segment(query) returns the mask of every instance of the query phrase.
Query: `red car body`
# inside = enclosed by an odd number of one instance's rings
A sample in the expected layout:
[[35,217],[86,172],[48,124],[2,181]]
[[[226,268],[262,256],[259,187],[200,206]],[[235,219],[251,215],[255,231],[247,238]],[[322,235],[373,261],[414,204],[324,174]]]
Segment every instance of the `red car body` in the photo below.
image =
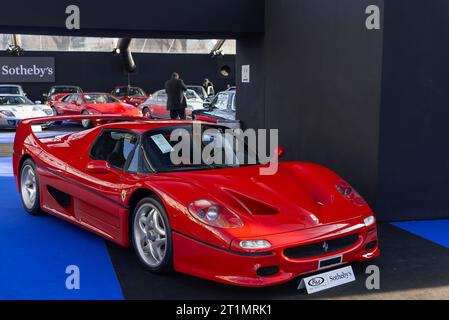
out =
[[[301,162],[280,162],[277,173],[273,175],[259,175],[259,165],[232,168],[138,174],[114,169],[109,173],[93,173],[86,169],[92,161],[88,152],[101,131],[110,129],[130,131],[139,135],[153,129],[184,124],[190,125],[192,121],[137,121],[106,124],[89,130],[53,138],[37,139],[31,129],[31,124],[43,119],[23,120],[18,128],[14,144],[13,166],[16,183],[20,184],[21,164],[28,158],[35,162],[39,179],[41,208],[47,212],[93,232],[124,247],[130,246],[130,215],[139,198],[146,194],[151,194],[159,198],[167,213],[173,240],[173,266],[176,271],[228,284],[253,287],[274,285],[288,281],[299,275],[314,272],[331,266],[320,263],[339,256],[341,264],[370,260],[379,255],[376,223],[365,225],[366,218],[374,215],[369,207],[355,192],[349,197],[344,196],[335,188],[336,183],[346,184],[338,175],[319,165]],[[227,206],[242,219],[243,227],[229,229],[213,227],[200,222],[189,213],[189,204],[204,197]],[[240,242],[252,239],[265,239],[273,245],[266,249],[242,249]],[[62,206],[52,195],[51,189],[56,189],[70,196],[70,205]],[[297,251],[305,248],[314,252],[311,256],[297,257]],[[56,117],[56,120],[66,120],[66,117]]]
[[84,113],[93,114],[112,114],[124,116],[138,117],[142,116],[141,110],[134,106],[118,101],[103,103],[90,103],[85,99],[90,95],[104,95],[109,97],[113,97],[111,95],[104,93],[76,93],[72,94],[66,94],[62,97],[60,96],[58,100],[53,102],[53,106],[56,110],[57,114],[62,116],[69,115],[79,115]]
[[117,86],[119,87],[115,87],[111,92],[111,96],[112,95],[123,102],[129,104],[136,106],[138,106],[146,100],[147,100],[148,96],[142,88],[133,86],[134,87],[128,86]]

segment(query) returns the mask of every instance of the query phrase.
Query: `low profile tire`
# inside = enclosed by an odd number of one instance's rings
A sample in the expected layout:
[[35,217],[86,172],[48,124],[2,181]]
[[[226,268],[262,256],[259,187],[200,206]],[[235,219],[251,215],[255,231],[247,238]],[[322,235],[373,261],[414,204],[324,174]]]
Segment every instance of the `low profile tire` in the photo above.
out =
[[[92,121],[88,119],[83,119],[85,120],[81,120],[81,125],[82,123],[83,128],[88,129],[92,127],[93,127]],[[85,109],[82,113],[82,115],[89,115],[89,114]]]
[[157,273],[166,273],[173,270],[173,246],[171,230],[167,214],[163,205],[156,197],[146,197],[139,201],[135,208],[131,219],[130,228],[131,241],[135,252],[138,258],[146,270]]
[[20,181],[21,199],[24,207],[27,212],[32,215],[43,215],[40,205],[40,194],[39,181],[36,168],[34,162],[30,159],[26,159],[22,165],[20,172]]

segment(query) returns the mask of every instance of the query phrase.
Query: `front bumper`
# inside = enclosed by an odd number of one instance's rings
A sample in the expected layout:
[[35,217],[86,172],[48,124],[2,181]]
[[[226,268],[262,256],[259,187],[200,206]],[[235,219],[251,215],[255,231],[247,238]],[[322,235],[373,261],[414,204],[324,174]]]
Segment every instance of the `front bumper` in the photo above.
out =
[[[377,229],[375,225],[369,227],[360,224],[351,226],[329,227],[331,226],[313,228],[313,232],[306,230],[268,236],[263,238],[273,244],[270,252],[242,252],[215,247],[178,232],[173,232],[174,254],[174,266],[177,271],[199,277],[234,285],[252,287],[270,286],[287,282],[300,275],[326,269],[327,268],[319,268],[319,261],[338,256],[342,257],[341,265],[354,262],[371,260],[379,256],[380,252],[378,245]],[[352,234],[358,234],[358,239],[353,245],[337,251],[307,258],[292,259],[287,257],[283,251],[287,248],[339,238]],[[268,275],[260,275],[262,270],[276,270]],[[369,243],[371,247],[367,251],[366,247]]]

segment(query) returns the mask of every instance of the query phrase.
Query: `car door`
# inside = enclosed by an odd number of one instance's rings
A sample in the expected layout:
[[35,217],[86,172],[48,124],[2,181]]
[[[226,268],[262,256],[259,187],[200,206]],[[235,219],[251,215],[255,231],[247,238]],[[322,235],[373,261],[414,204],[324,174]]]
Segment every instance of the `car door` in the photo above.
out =
[[[103,129],[91,146],[89,151],[78,157],[73,158],[67,165],[67,174],[69,179],[78,182],[73,185],[72,192],[75,218],[82,224],[86,224],[109,237],[116,239],[120,237],[123,224],[123,212],[127,210],[123,196],[133,185],[125,178],[127,174],[125,171],[132,156],[139,143],[139,135],[130,131],[118,129]],[[107,171],[99,172],[89,170],[88,166],[96,161],[102,161],[108,163],[109,167]]]
[[80,106],[82,102],[82,100],[79,94],[73,94],[70,99],[66,105],[67,109],[67,113],[71,115],[76,115],[81,113],[80,108]]
[[57,101],[54,102],[54,107],[56,108],[58,115],[66,115],[70,114],[70,111],[68,107],[73,95],[68,95]]
[[162,119],[166,119],[170,118],[169,113],[167,109],[167,95],[164,90],[161,90],[156,93],[156,98],[155,96],[154,102],[151,107],[152,116],[155,118]]

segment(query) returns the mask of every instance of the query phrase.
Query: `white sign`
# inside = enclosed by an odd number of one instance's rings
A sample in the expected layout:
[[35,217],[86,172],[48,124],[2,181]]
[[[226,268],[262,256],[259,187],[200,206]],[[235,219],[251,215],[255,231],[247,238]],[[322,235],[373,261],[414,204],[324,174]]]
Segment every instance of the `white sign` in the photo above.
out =
[[151,137],[152,139],[158,147],[163,154],[168,153],[174,151],[172,147],[162,134],[158,134],[156,135],[152,135]]
[[249,83],[250,81],[250,65],[242,65],[242,83]]
[[355,276],[353,270],[351,266],[347,266],[342,268],[315,275],[302,279],[298,287],[298,291],[300,289],[306,288],[308,294],[314,293],[351,282],[355,281]]
[[32,125],[31,128],[33,132],[42,132],[42,126],[40,125]]

